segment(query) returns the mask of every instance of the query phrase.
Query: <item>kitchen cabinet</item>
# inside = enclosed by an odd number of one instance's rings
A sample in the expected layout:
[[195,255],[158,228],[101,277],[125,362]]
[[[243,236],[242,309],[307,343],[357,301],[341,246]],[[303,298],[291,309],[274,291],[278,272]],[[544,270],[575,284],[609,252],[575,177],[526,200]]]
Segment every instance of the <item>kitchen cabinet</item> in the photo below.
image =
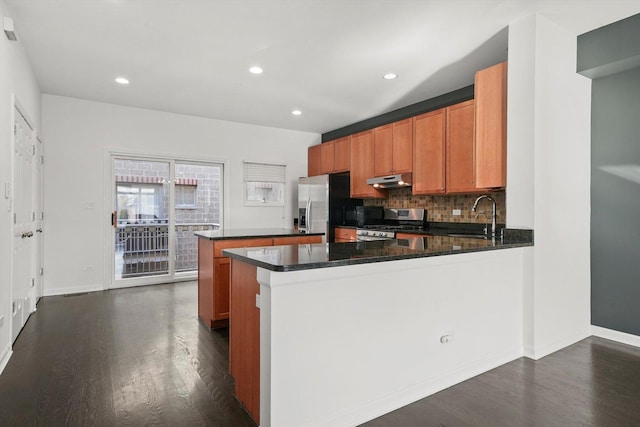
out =
[[350,137],[347,136],[339,139],[312,146],[308,148],[308,176],[314,176],[326,174],[345,172],[349,171],[350,163]]
[[480,188],[504,188],[506,184],[506,128],[507,98],[507,61],[479,71],[475,75],[475,150],[475,185]]
[[446,162],[445,162],[446,114],[445,109],[440,109],[413,117],[413,132],[414,136],[413,153],[413,182],[412,191],[413,195],[430,194],[441,194],[445,192],[446,179],[445,172]]
[[347,172],[350,170],[350,146],[351,142],[350,137],[344,137],[334,141],[334,173]]
[[223,249],[280,245],[292,245],[322,242],[322,236],[318,235],[299,235],[268,238],[253,238],[210,240],[202,238],[198,239],[198,313],[203,322],[211,328],[227,327],[229,317],[230,281],[231,275],[229,258],[222,256]]
[[374,131],[374,172],[375,176],[381,176],[411,172],[412,168],[413,148],[413,123],[411,118],[375,128]]
[[356,230],[352,228],[335,227],[335,242],[354,242],[357,240],[356,235]]
[[417,238],[422,238],[427,236],[423,234],[405,233],[396,233],[395,238],[398,239]]
[[321,154],[322,144],[318,145],[308,147],[308,176],[313,176],[322,175],[321,160]]
[[383,198],[387,195],[386,191],[375,188],[367,183],[367,179],[374,177],[374,134],[373,130],[369,130],[351,135],[350,170],[350,196],[353,198]]
[[470,100],[446,108],[446,193],[467,193],[481,191],[483,189],[478,189],[475,183],[474,130],[474,101]]
[[273,238],[273,246],[285,245],[289,245],[308,244],[322,243],[322,236],[316,236],[301,236],[279,237]]
[[260,286],[257,280],[257,271],[256,267],[233,259],[232,266],[231,310],[233,314],[230,320],[229,339],[229,372],[235,380],[235,395],[252,417],[256,424],[260,424],[260,308],[256,307],[256,296],[260,294]]

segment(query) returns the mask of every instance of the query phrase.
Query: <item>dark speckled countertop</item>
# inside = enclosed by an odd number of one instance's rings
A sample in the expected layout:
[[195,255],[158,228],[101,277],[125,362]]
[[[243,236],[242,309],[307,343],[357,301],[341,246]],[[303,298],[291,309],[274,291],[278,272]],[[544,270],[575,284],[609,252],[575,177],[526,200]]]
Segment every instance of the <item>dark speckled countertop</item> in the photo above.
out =
[[379,262],[435,256],[533,246],[533,230],[525,230],[505,229],[504,239],[486,239],[479,236],[461,237],[453,237],[446,235],[434,235],[405,239],[342,243],[312,244],[268,247],[228,249],[223,251],[224,256],[274,271],[293,271]]
[[317,235],[324,235],[324,233],[299,233],[298,230],[279,228],[233,228],[229,229],[211,230],[195,232],[194,234],[200,238],[211,240],[245,239],[250,238],[275,237],[294,236]]

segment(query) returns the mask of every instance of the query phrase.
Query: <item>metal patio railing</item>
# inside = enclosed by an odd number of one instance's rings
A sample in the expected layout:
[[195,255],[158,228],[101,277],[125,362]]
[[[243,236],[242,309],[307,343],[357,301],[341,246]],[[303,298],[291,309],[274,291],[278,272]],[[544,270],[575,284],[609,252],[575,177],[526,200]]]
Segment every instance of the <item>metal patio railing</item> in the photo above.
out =
[[[169,236],[169,228],[167,219],[149,219],[147,220],[139,220],[135,223],[130,223],[126,220],[119,220],[115,238],[116,250],[116,257],[121,257],[120,264],[116,258],[116,264],[121,266],[121,277],[126,278],[153,275],[167,274],[169,270],[168,258],[169,254],[168,240]],[[176,235],[176,272],[197,271],[197,237],[193,234],[195,231],[214,230],[219,228],[219,224],[213,223],[177,223],[175,227]]]

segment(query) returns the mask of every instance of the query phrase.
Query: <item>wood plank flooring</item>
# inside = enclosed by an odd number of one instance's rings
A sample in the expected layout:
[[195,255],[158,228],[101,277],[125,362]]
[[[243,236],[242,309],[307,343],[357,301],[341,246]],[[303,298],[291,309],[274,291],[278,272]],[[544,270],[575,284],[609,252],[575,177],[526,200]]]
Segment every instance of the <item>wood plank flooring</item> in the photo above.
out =
[[546,427],[593,426],[640,426],[640,349],[595,337],[591,337],[537,361],[521,358],[366,423],[363,427],[444,426],[542,426]]
[[0,426],[40,426],[139,426],[146,425],[255,427],[254,423],[233,395],[233,381],[228,372],[228,330],[212,331],[197,320],[197,285],[192,282],[98,292],[76,296],[43,298],[14,345],[14,353],[0,378]]
[[[212,331],[197,320],[197,286],[194,282],[99,292],[75,296],[43,298],[14,345],[14,354],[0,378],[0,426],[130,426],[256,426],[233,395],[233,381],[228,372],[228,330]],[[640,426],[640,349],[592,337],[537,361],[522,358],[364,424],[364,427],[463,426]]]

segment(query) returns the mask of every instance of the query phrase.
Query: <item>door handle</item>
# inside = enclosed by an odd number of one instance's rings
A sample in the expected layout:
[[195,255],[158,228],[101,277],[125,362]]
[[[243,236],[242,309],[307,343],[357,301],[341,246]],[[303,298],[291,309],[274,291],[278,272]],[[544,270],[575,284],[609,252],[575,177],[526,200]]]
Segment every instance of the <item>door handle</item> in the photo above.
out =
[[111,215],[111,225],[115,228],[117,228],[117,211],[113,211]]

